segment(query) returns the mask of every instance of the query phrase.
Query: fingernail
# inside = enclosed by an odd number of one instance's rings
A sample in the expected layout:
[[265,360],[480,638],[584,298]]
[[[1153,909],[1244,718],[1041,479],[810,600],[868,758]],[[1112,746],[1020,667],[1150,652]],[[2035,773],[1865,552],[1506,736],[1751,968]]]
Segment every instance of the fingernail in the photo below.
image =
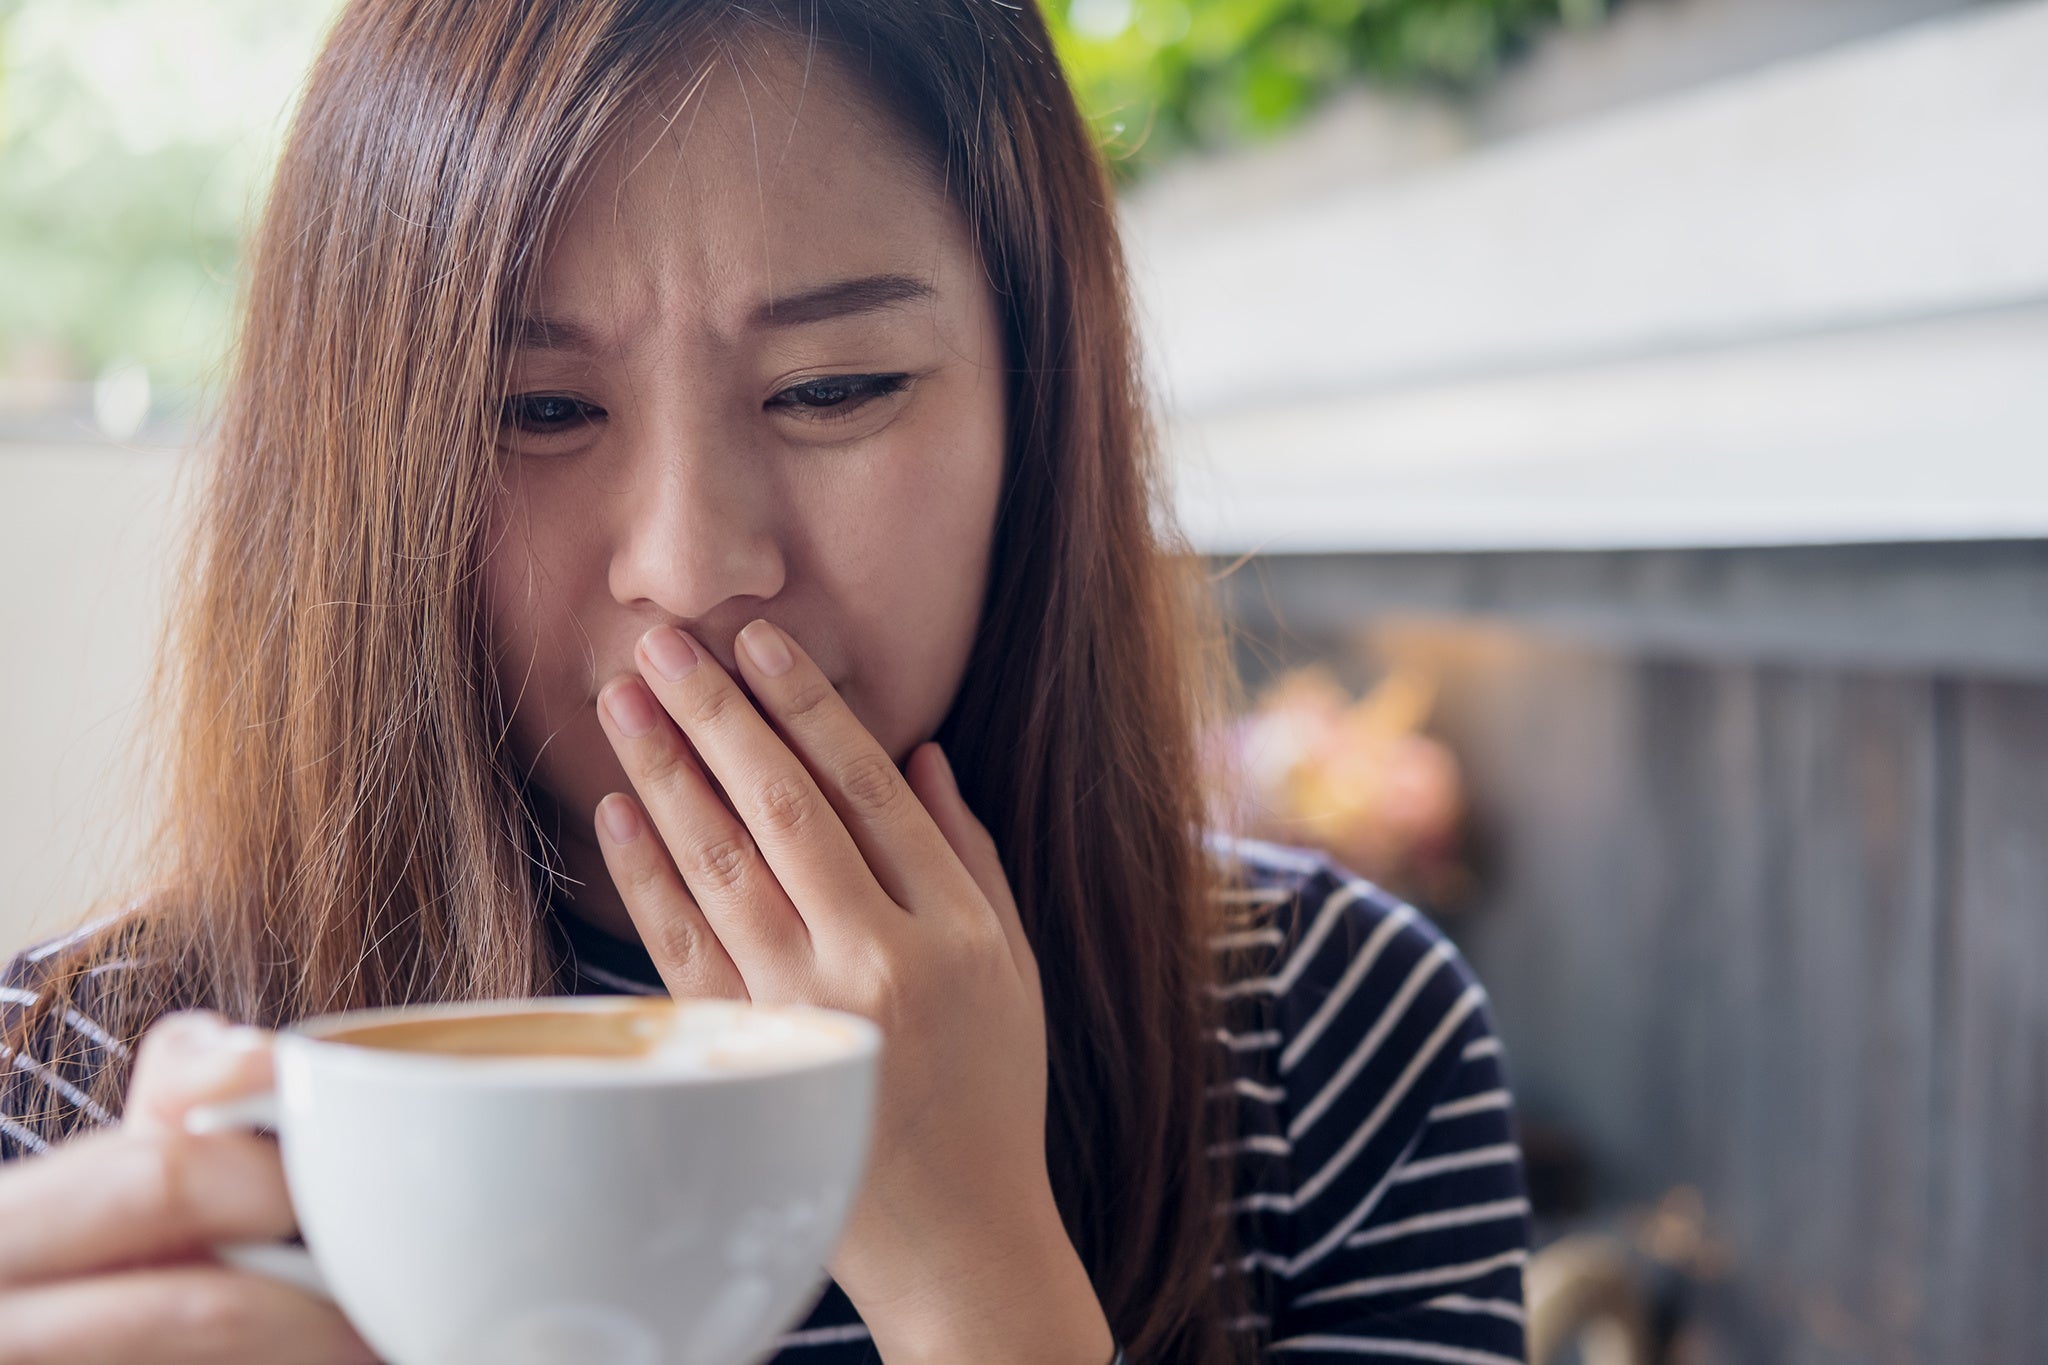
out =
[[236,1055],[267,1050],[271,1046],[272,1035],[268,1030],[246,1025],[234,1025],[223,1030],[211,1046],[230,1055]]
[[181,1011],[162,1017],[150,1031],[161,1049],[187,1055],[213,1050],[226,1027],[216,1015],[201,1011]]
[[618,844],[628,843],[637,838],[640,831],[639,821],[629,801],[616,793],[604,799],[599,805],[599,815],[611,839]]
[[648,632],[642,639],[643,647],[658,671],[671,681],[679,680],[687,675],[697,666],[698,656],[693,645],[681,632],[672,628],[657,628]]
[[211,1094],[247,1084],[252,1074],[249,1070],[251,1057],[270,1052],[273,1036],[266,1030],[244,1025],[218,1025],[188,1042],[181,1039],[180,1082],[193,1094]]
[[652,701],[640,686],[628,682],[614,686],[604,694],[604,703],[616,727],[624,734],[632,738],[644,737],[654,729],[657,721]]
[[778,630],[764,620],[755,620],[740,633],[740,641],[760,671],[768,677],[780,677],[793,667],[793,656]]

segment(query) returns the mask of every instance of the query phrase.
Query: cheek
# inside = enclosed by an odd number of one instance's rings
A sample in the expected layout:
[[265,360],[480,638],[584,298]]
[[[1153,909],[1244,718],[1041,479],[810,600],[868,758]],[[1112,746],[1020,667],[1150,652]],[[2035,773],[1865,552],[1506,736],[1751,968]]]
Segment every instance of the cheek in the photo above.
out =
[[509,496],[502,499],[482,562],[483,607],[491,662],[509,719],[514,750],[524,763],[531,762],[546,735],[567,719],[574,708],[572,662],[550,656],[545,642],[581,637],[550,617],[551,604],[540,588],[553,577],[545,558],[544,527],[534,527]]
[[527,659],[539,634],[532,586],[537,576],[534,551],[525,517],[517,512],[512,494],[501,495],[494,509],[481,562],[484,613],[490,656],[502,682],[508,669]]
[[898,761],[935,729],[952,703],[970,654],[982,604],[1001,470],[1000,434],[976,448],[954,440],[942,444],[914,444],[870,465],[868,473],[820,506],[818,558],[837,615],[858,649],[858,695],[849,698],[863,720]]

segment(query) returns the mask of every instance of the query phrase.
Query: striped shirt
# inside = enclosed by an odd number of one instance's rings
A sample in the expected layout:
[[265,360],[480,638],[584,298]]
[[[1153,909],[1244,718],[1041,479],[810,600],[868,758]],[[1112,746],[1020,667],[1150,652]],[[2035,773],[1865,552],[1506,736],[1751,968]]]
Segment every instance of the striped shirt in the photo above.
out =
[[[1222,1021],[1206,1044],[1224,1050],[1239,1116],[1236,1138],[1213,1147],[1211,1157],[1232,1167],[1237,1254],[1215,1274],[1248,1277],[1252,1312],[1233,1324],[1270,1360],[1310,1365],[1360,1362],[1512,1365],[1525,1359],[1521,1272],[1529,1244],[1528,1207],[1500,1045],[1490,1026],[1485,994],[1454,947],[1419,912],[1314,854],[1252,841],[1217,841],[1245,873],[1238,886],[1218,894],[1261,912],[1250,927],[1216,939],[1233,970],[1219,988]],[[573,970],[572,993],[657,995],[664,991],[645,949],[605,934],[571,914],[551,920]],[[838,1286],[830,1284],[804,1321],[781,1340],[779,1365],[845,1365],[877,1359],[868,1330]],[[0,1158],[42,1148],[39,1140],[7,1115],[29,1085],[51,1086],[75,1103],[78,1074],[19,1054],[1,1059]],[[0,1011],[34,1001],[34,967],[47,946],[15,959],[0,978]],[[65,1050],[77,1056],[120,1043],[76,1010],[59,1026],[81,1036]],[[81,1109],[80,1126],[111,1117]]]

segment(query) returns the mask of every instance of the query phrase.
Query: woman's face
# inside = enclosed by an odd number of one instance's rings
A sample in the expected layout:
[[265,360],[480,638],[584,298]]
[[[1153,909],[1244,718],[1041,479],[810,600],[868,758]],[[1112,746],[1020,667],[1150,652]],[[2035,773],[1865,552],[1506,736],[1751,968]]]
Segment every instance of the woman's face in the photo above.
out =
[[856,715],[899,763],[938,726],[959,686],[980,612],[1004,459],[1005,373],[994,298],[963,221],[894,123],[825,61],[751,46],[713,64],[692,94],[650,109],[616,138],[545,251],[535,315],[520,320],[499,451],[504,476],[485,561],[493,653],[522,767],[562,812],[563,855],[602,922],[622,923],[589,823],[605,793],[632,790],[594,714],[605,681],[633,670],[634,643],[650,626],[680,624],[732,671],[735,636],[758,616],[787,629],[835,682]]

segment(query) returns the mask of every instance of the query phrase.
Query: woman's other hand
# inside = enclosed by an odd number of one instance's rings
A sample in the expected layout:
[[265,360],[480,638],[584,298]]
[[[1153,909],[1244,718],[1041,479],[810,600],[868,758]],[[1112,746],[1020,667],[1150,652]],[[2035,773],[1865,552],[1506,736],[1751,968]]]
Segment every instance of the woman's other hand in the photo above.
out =
[[211,1252],[213,1243],[284,1238],[293,1231],[294,1219],[275,1142],[248,1133],[190,1136],[182,1126],[188,1109],[261,1091],[272,1078],[268,1035],[205,1012],[168,1015],[142,1041],[122,1123],[0,1170],[0,1365],[151,1365],[162,1362],[258,1362],[268,1365],[322,1365],[376,1360],[334,1305],[274,1280],[225,1267]]

